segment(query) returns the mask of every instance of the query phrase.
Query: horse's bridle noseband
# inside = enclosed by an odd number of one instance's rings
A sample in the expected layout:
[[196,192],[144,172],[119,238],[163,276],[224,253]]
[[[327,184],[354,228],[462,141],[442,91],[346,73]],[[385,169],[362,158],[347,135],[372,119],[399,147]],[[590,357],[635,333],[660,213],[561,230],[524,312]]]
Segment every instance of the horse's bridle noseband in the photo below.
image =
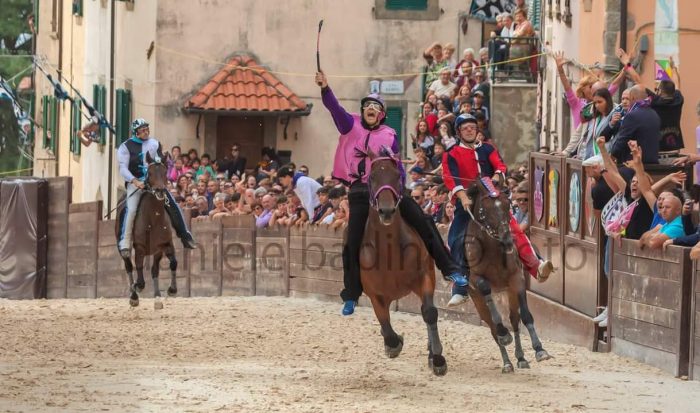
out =
[[[382,191],[387,190],[391,192],[395,197],[396,201],[395,208],[397,208],[402,198],[402,191],[397,190],[394,186],[387,184],[379,187],[375,193],[371,186],[371,180],[368,179],[368,188],[370,196],[370,205],[376,209],[378,208],[378,196]],[[395,163],[399,162],[397,159],[391,156],[383,156],[370,160],[370,173],[371,175],[372,163],[379,161],[389,160]]]

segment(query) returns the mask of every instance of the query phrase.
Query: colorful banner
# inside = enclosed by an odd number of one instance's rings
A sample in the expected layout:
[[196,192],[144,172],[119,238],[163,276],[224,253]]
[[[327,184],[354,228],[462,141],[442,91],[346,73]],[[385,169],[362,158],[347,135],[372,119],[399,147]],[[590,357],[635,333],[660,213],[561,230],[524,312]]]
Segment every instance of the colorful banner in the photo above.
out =
[[672,76],[672,71],[671,58],[673,62],[677,68],[680,62],[679,57],[679,52],[678,29],[679,25],[677,0],[657,0],[655,12],[654,41],[655,76],[656,80],[670,80]]

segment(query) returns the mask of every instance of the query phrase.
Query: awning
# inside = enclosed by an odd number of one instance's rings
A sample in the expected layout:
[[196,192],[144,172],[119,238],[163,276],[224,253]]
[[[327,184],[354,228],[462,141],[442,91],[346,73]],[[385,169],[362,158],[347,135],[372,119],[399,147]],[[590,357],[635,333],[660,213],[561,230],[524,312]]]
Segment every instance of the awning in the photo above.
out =
[[254,58],[247,55],[236,55],[199,90],[185,103],[185,111],[192,113],[201,113],[234,116],[305,116],[309,114],[312,106],[306,104],[278,79],[257,63]]

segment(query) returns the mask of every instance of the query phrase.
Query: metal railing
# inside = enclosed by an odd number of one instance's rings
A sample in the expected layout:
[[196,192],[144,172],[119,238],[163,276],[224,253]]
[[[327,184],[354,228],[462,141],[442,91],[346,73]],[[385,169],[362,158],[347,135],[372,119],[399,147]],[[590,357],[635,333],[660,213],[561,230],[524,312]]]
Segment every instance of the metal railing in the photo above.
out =
[[514,82],[537,83],[538,61],[537,55],[539,51],[539,38],[535,37],[493,37],[488,41],[489,59],[489,71],[492,82]]

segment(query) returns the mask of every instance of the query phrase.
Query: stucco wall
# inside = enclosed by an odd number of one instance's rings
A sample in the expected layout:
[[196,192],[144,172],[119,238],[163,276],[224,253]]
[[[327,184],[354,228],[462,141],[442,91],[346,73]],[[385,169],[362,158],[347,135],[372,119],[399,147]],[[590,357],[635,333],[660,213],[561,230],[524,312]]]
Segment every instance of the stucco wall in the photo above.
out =
[[537,131],[535,122],[537,99],[537,85],[519,85],[497,84],[492,87],[492,106],[491,111],[492,115],[490,125],[494,140],[506,164],[512,166],[519,162],[526,162],[530,151],[535,149],[537,137]]
[[[349,111],[356,111],[361,97],[368,93],[370,80],[385,74],[419,73],[423,65],[422,50],[433,41],[457,43],[458,13],[467,9],[467,2],[452,0],[440,0],[439,5],[445,12],[436,20],[376,20],[373,15],[374,0],[343,2],[328,0],[286,0],[282,8],[278,2],[239,0],[224,3],[210,0],[164,0],[158,2],[157,43],[164,48],[156,48],[158,88],[156,92],[156,121],[160,137],[168,146],[178,142],[185,148],[194,147],[201,150],[211,145],[195,138],[196,115],[185,115],[181,109],[186,99],[215,73],[228,56],[241,51],[252,53],[304,101],[315,105],[310,116],[292,120],[288,129],[288,140],[282,138],[283,127],[277,120],[266,123],[266,134],[273,134],[278,149],[292,150],[294,160],[299,164],[308,164],[313,176],[329,172],[337,134],[330,116],[321,103],[318,88],[312,80],[317,65],[315,57],[317,22],[324,19],[321,43],[321,64],[337,97]],[[420,77],[405,77],[406,91],[405,95],[385,97],[409,101],[406,116],[408,129],[414,128],[420,95]],[[469,35],[474,41],[460,40],[460,48],[479,46],[480,33],[475,22],[471,22]],[[178,53],[168,52],[165,48],[176,49]],[[200,134],[205,135],[201,125]]]

